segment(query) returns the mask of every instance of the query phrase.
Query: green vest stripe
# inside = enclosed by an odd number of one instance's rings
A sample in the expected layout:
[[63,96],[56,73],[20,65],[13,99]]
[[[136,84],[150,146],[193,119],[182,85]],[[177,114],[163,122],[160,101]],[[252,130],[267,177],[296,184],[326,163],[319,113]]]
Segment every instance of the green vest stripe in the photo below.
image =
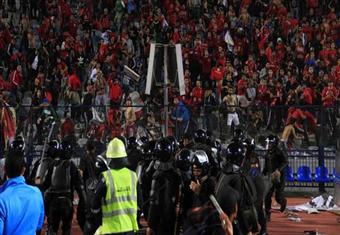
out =
[[131,209],[125,209],[113,211],[107,212],[104,213],[103,211],[103,218],[105,218],[121,215],[128,214],[132,214],[137,213],[137,210],[133,209],[129,208]]

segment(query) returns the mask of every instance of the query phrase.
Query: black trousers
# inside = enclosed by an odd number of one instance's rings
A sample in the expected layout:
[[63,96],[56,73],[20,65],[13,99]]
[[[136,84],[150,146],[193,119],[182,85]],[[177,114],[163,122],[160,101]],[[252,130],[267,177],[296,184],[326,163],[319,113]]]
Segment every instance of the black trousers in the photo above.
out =
[[270,214],[271,208],[272,198],[274,191],[275,193],[275,200],[281,205],[285,203],[286,202],[286,198],[284,196],[284,192],[285,182],[281,177],[280,183],[273,183],[272,187],[270,189],[265,197],[265,210],[267,214]]
[[265,213],[263,207],[265,194],[264,196],[265,188],[265,186],[264,181],[261,175],[257,176],[258,177],[253,178],[253,181],[256,189],[257,195],[256,207],[258,215],[258,221],[261,227],[262,232],[263,231],[266,231],[267,226],[266,224],[267,222],[265,217]]
[[57,234],[60,223],[62,222],[62,234],[65,235],[70,235],[71,233],[71,229],[73,213],[73,207],[71,199],[67,197],[57,197],[52,199],[49,207],[48,216],[48,234],[51,235],[55,235]]

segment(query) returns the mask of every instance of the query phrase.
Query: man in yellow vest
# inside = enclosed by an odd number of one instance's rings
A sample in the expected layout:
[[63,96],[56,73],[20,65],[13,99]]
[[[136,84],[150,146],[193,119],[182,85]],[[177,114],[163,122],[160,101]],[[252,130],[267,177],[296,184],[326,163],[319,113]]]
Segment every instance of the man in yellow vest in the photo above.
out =
[[106,155],[110,169],[102,173],[102,176],[97,188],[91,207],[92,213],[99,213],[101,208],[102,216],[102,224],[97,230],[96,234],[133,235],[138,230],[137,215],[137,174],[127,168],[128,164],[126,151],[124,143],[119,138],[114,138],[109,144],[106,153]]

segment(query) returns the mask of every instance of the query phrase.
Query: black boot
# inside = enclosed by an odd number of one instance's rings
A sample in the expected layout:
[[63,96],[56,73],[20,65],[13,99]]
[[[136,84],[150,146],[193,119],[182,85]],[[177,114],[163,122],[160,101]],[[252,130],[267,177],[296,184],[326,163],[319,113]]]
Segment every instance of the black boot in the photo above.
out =
[[285,198],[281,205],[280,210],[282,212],[284,212],[286,208],[287,204],[287,200]]

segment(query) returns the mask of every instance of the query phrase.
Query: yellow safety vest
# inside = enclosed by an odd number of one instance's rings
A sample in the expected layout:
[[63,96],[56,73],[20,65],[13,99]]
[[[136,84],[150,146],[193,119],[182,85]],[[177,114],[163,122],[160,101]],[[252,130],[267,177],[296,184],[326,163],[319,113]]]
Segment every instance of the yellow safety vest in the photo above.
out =
[[125,232],[134,231],[138,231],[137,216],[137,177],[136,173],[126,168],[123,168],[118,170],[109,170],[103,173],[107,189],[105,200],[103,200],[102,207],[102,212],[103,216],[101,230],[101,234],[121,233]]

